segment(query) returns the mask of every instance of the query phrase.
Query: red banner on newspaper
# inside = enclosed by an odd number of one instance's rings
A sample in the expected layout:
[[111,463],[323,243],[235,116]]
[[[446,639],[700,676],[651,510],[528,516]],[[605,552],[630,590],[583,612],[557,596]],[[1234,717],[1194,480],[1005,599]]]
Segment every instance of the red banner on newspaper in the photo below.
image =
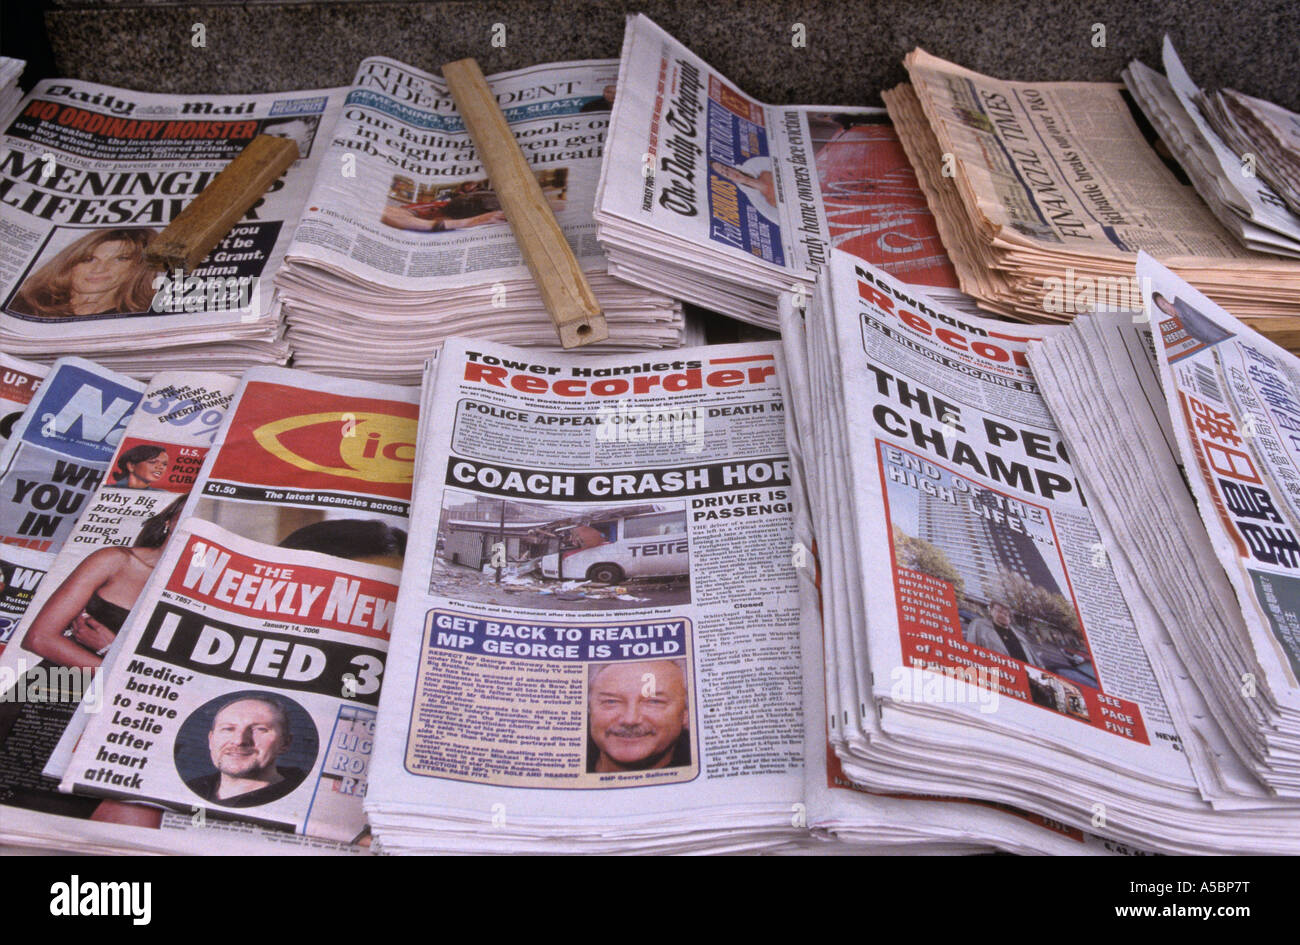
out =
[[293,489],[329,490],[371,494],[409,501],[412,487],[418,408],[415,404],[326,393],[262,382],[247,384],[211,473],[211,480]]

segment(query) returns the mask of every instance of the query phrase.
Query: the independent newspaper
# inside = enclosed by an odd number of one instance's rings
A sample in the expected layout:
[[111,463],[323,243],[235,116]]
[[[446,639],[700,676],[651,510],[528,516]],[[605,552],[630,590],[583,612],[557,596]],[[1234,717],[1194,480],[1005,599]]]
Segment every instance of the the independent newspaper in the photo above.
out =
[[[482,286],[484,317],[507,319],[512,313],[490,304],[493,284],[529,278],[528,270],[444,80],[393,59],[373,57],[361,62],[329,144],[327,164],[312,188],[308,206],[289,251],[294,263],[308,263],[344,278],[410,292]],[[490,86],[583,270],[605,268],[590,216],[618,69],[617,59],[543,65],[489,77]]]

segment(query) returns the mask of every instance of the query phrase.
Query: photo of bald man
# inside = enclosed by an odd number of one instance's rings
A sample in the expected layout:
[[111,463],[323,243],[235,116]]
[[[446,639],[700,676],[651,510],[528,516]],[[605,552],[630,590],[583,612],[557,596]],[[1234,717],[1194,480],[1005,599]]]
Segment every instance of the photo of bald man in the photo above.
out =
[[589,773],[631,772],[691,765],[687,677],[685,659],[593,664],[589,669],[589,733],[587,767]]

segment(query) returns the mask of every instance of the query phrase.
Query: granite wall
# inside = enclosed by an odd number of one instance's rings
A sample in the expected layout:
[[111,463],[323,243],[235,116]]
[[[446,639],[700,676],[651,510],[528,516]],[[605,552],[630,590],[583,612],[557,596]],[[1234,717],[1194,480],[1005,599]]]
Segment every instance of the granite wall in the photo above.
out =
[[[915,45],[989,74],[1024,80],[1116,80],[1122,65],[1135,56],[1158,68],[1160,36],[1171,33],[1193,77],[1206,86],[1228,85],[1300,110],[1300,4],[1292,0],[1251,0],[1150,3],[1133,0],[870,0],[864,2],[760,0],[674,3],[667,0],[494,0],[490,2],[333,0],[178,3],[168,0],[45,0],[44,17],[56,73],[125,87],[170,92],[247,92],[345,85],[362,57],[381,53],[433,71],[443,61],[474,55],[487,73],[547,61],[619,55],[625,13],[644,11],[750,94],[775,103],[879,104],[877,92],[904,79],[900,58]],[[10,13],[5,49],[39,48],[39,16],[15,19],[12,8],[31,0],[3,0]],[[505,25],[505,47],[492,46],[495,23]],[[792,45],[796,22],[805,27],[806,47]],[[194,46],[195,24],[202,24],[207,47]],[[1104,46],[1093,43],[1101,35],[1094,24],[1104,24]]]

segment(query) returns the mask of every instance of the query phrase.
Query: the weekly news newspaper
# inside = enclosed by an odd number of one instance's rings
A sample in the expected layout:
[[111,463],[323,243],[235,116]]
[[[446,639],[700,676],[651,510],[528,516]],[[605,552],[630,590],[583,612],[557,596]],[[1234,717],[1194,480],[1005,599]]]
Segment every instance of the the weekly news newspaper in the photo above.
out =
[[201,520],[192,519],[168,546],[143,601],[124,630],[125,643],[105,682],[106,706],[92,718],[69,766],[63,786],[99,797],[151,801],[187,814],[205,809],[207,817],[227,817],[346,842],[358,841],[368,829],[362,807],[389,631],[396,599],[398,572],[389,568],[248,541]]
[[1285,714],[1300,706],[1300,521],[1300,376],[1294,356],[1257,334],[1145,254],[1138,259],[1138,273],[1149,308],[1163,386],[1183,467],[1206,529],[1240,603],[1250,634],[1251,649],[1266,677],[1257,684]]
[[505,804],[517,837],[548,824],[592,825],[613,817],[658,819],[696,807],[738,808],[753,827],[789,834],[792,807],[802,796],[803,738],[797,595],[789,556],[791,516],[782,409],[774,343],[716,346],[645,355],[576,360],[454,337],[444,348],[430,381],[432,412],[422,443],[410,552],[403,578],[367,806],[384,849],[411,849],[411,839],[392,832],[404,811],[457,820],[462,831],[490,826],[495,804]]
[[[263,333],[272,312],[270,275],[278,269],[321,159],[317,136],[328,133],[338,113],[343,90],[319,90],[249,95],[194,96],[149,94],[73,80],[54,79],[38,82],[0,139],[0,331],[9,350],[45,351],[68,340],[147,335],[166,346],[169,332],[183,326],[186,340],[205,330],[210,340]],[[145,267],[142,250],[259,133],[290,137],[299,144],[300,158],[184,280]]]
[[[158,441],[162,433],[137,431],[143,414],[155,425],[171,414],[180,422],[191,416],[195,435],[203,430],[213,445],[190,493],[194,513],[256,542],[337,555],[358,554],[398,567],[410,495],[415,434],[414,390],[324,378],[301,372],[264,368],[250,371],[240,383],[224,424],[210,412],[218,407],[211,396],[195,395],[194,385],[168,384],[147,394],[126,439]],[[172,852],[211,849],[214,842],[228,852],[349,852],[359,848],[194,812],[137,814],[151,809],[110,800],[62,795],[62,803],[50,800],[50,781],[40,779],[40,804],[24,812],[0,807],[0,833],[48,845],[70,837],[77,845],[110,851],[124,848]],[[107,528],[107,541],[128,544],[140,525],[133,520],[130,534],[120,522],[109,529],[102,521],[86,523],[88,542],[101,541],[99,533]],[[64,773],[75,738],[70,728],[46,769],[57,778]],[[25,771],[40,771],[48,745],[39,760],[11,759]],[[155,490],[115,490],[139,502]],[[117,516],[112,502],[109,509],[93,508],[97,515]],[[89,714],[84,710],[74,720],[79,733]],[[93,691],[96,713],[104,708],[97,689]],[[49,714],[54,709],[30,706],[25,711]],[[173,466],[183,453],[169,445]],[[190,456],[190,475],[201,456]]]
[[[507,321],[512,315],[508,308],[490,305],[493,284],[529,278],[526,266],[444,80],[391,59],[375,56],[361,62],[331,140],[327,161],[312,189],[309,202],[289,252],[294,263],[309,263],[346,278],[398,290],[426,292],[432,288],[483,287],[483,317]],[[583,269],[605,269],[591,213],[618,68],[618,60],[592,60],[539,66],[489,77],[492,90]]]
[[87,498],[96,492],[146,385],[77,357],[57,360],[31,403],[16,423],[11,437],[0,451],[0,541],[43,551],[58,551],[70,535]]

